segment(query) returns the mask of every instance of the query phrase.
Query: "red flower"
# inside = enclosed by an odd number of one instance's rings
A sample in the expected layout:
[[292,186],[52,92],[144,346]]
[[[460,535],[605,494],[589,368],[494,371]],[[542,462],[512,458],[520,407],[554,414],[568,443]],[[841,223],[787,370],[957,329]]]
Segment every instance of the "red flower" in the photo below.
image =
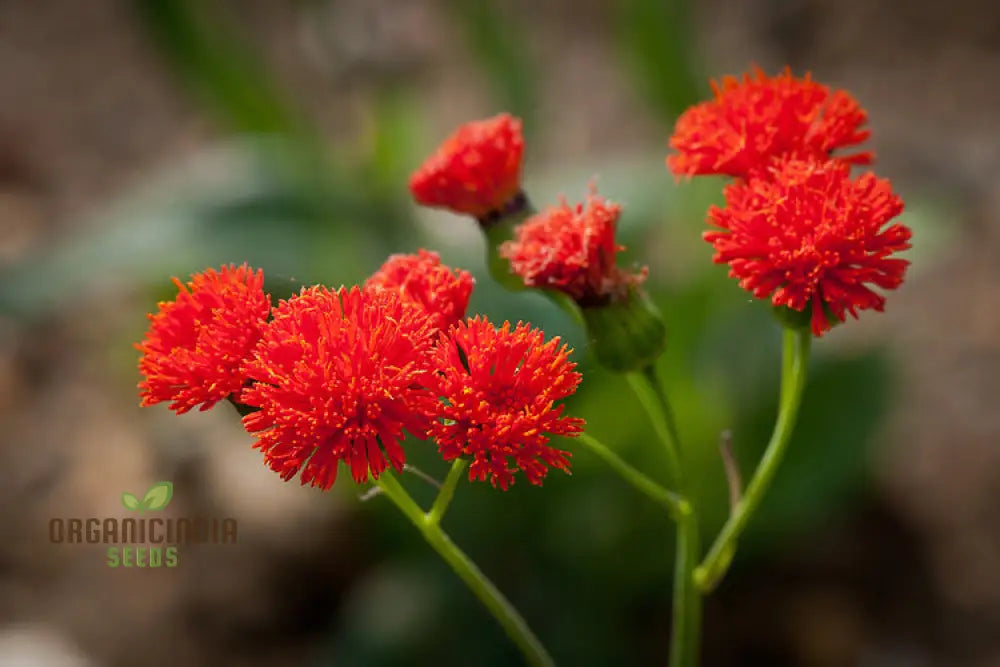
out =
[[471,122],[459,127],[410,178],[410,189],[416,201],[425,206],[446,208],[456,213],[471,215],[479,219],[500,210],[517,197],[521,190],[520,175],[524,143],[521,132],[521,121],[505,113],[486,120]]
[[[678,120],[669,145],[678,152],[666,158],[669,168],[678,175],[723,174],[742,178],[755,171],[763,171],[774,158],[829,159],[832,150],[861,143],[869,137],[870,131],[860,129],[867,119],[867,113],[852,96],[841,89],[831,93],[828,87],[814,82],[808,73],[803,79],[794,78],[788,68],[772,79],[756,67],[753,75],[747,74],[741,79],[725,76],[720,85],[712,82],[715,99],[689,108]],[[859,152],[836,159],[852,164],[870,164],[873,158],[872,152]]]
[[708,220],[723,231],[708,231],[703,236],[717,250],[713,261],[730,265],[730,275],[740,279],[740,285],[761,299],[770,296],[773,303],[799,311],[811,308],[812,331],[818,336],[831,328],[830,315],[841,321],[863,309],[883,310],[885,299],[868,285],[890,290],[901,285],[908,261],[890,256],[910,247],[911,230],[901,224],[886,225],[903,210],[903,202],[892,190],[889,182],[868,173],[851,180],[846,163],[789,160],[772,167],[770,177],[752,177],[748,182],[738,181],[725,188],[726,208],[711,207]]
[[327,489],[334,484],[340,460],[349,465],[355,482],[377,477],[390,465],[401,471],[406,456],[400,444],[404,429],[423,439],[437,405],[437,398],[421,386],[428,369],[429,354],[435,333],[426,315],[390,290],[364,291],[356,288],[333,291],[317,286],[279,303],[245,371],[255,383],[243,391],[240,402],[260,409],[244,417],[244,427],[257,437],[256,447],[264,452],[267,464],[287,481],[301,471],[301,482]]
[[641,283],[646,277],[646,268],[635,274],[625,273],[616,266],[616,253],[625,248],[615,242],[615,230],[622,207],[605,200],[592,191],[585,204],[569,205],[564,201],[530,218],[515,230],[515,239],[504,243],[500,249],[500,255],[509,260],[512,272],[522,278],[529,287],[555,289],[565,293],[582,305],[601,304],[624,296],[630,288]]
[[435,422],[431,429],[444,459],[449,461],[465,455],[474,457],[469,472],[470,479],[484,480],[489,477],[493,485],[507,490],[518,467],[532,484],[540,485],[551,466],[569,472],[569,453],[548,446],[549,435],[573,436],[582,431],[583,420],[562,416],[563,406],[554,407],[554,402],[571,395],[582,378],[568,359],[570,350],[555,338],[546,343],[542,332],[522,323],[512,330],[508,322],[498,330],[485,318],[477,317],[451,327],[450,337],[443,334],[436,351],[434,386],[438,395],[445,399],[439,412],[444,421]]
[[160,303],[158,314],[149,314],[150,326],[143,341],[134,346],[142,353],[138,368],[145,378],[139,385],[142,407],[171,400],[170,408],[180,415],[199,405],[204,411],[241,389],[246,380],[239,367],[250,355],[260,336],[270,311],[270,298],[263,290],[263,273],[255,272],[245,264],[239,267],[223,266],[218,273],[212,269],[194,275],[187,285],[174,278],[179,293],[174,301]]
[[462,270],[454,270],[441,263],[438,253],[421,249],[417,255],[396,254],[390,257],[365,283],[366,289],[381,288],[396,290],[406,299],[416,303],[430,315],[438,329],[445,329],[464,318],[475,281],[471,274]]

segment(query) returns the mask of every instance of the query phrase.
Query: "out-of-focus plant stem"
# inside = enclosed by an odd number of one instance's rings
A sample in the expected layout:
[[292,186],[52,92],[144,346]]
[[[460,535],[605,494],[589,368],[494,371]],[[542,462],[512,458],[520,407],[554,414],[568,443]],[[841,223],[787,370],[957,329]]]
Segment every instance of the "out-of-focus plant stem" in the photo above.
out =
[[685,500],[676,494],[664,488],[625,461],[606,445],[592,436],[584,433],[579,436],[580,441],[591,451],[603,460],[629,484],[655,501],[663,505],[675,520],[680,521],[690,510]]
[[725,574],[736,548],[736,543],[767,491],[790,441],[797,417],[806,380],[808,359],[812,335],[811,330],[807,327],[802,329],[785,328],[783,335],[782,373],[778,415],[771,438],[754,474],[744,492],[702,563],[696,570],[696,580],[701,590],[707,592],[712,590]]
[[460,458],[455,460],[444,482],[441,486],[438,494],[434,501],[430,510],[427,515],[427,521],[434,524],[440,524],[454,496],[455,490],[467,465],[467,461]]
[[677,517],[677,526],[673,588],[672,625],[670,659],[670,667],[696,667],[699,653],[702,603],[701,592],[696,584],[694,574],[700,555],[700,539],[697,512],[690,496],[690,484],[681,454],[680,437],[666,392],[654,367],[650,365],[638,372],[627,374],[630,384],[646,410],[665,449],[680,499],[680,511]]
[[464,468],[463,463],[453,465],[431,512],[424,512],[394,476],[388,472],[382,475],[376,483],[383,492],[421,533],[430,545],[445,561],[490,612],[521,651],[527,664],[533,667],[554,667],[555,663],[521,615],[479,568],[450,538],[442,529],[439,522]]
[[690,502],[684,501],[686,511],[678,522],[677,529],[673,600],[673,616],[670,659],[670,667],[697,667],[699,654],[702,606],[702,594],[695,581],[694,572],[700,556],[700,541],[698,519]]
[[641,371],[628,373],[627,378],[633,390],[649,416],[666,452],[672,480],[680,491],[682,472],[681,468],[680,449],[678,434],[667,399],[660,386],[654,368],[650,366]]

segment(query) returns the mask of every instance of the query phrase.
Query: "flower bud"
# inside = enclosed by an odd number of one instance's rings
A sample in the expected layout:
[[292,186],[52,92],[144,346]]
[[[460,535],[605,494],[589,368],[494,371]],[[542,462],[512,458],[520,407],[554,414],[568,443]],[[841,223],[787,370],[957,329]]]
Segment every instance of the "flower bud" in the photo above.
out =
[[632,288],[625,299],[598,305],[580,307],[591,345],[600,364],[614,371],[623,373],[641,370],[655,362],[666,349],[667,335],[666,326],[657,308],[640,289]]

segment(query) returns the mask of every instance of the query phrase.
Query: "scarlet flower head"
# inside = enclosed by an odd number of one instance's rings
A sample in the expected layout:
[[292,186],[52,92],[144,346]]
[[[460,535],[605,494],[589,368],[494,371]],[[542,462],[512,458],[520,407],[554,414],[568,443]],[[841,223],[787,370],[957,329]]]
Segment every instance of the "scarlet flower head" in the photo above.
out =
[[550,435],[574,436],[582,432],[583,420],[562,415],[563,407],[553,403],[574,393],[582,378],[568,358],[570,350],[556,337],[545,343],[543,332],[520,322],[513,330],[508,322],[498,329],[482,316],[452,326],[448,336],[443,333],[435,354],[434,388],[442,400],[439,420],[432,425],[431,432],[444,459],[448,461],[464,456],[472,456],[469,479],[483,481],[488,477],[494,486],[505,490],[513,483],[516,470],[521,469],[531,484],[540,485],[551,467],[569,472],[569,453],[548,446]]
[[628,273],[619,269],[616,263],[616,253],[625,248],[614,241],[621,206],[602,198],[592,189],[586,202],[571,206],[565,200],[533,216],[516,228],[514,240],[503,243],[499,253],[510,262],[511,271],[522,278],[527,286],[562,291],[582,305],[595,305],[617,300],[646,278],[647,270],[643,269],[637,273]]
[[211,269],[193,275],[186,285],[176,278],[172,278],[179,292],[173,301],[160,303],[158,313],[148,315],[150,326],[143,340],[135,346],[142,354],[138,367],[144,378],[139,384],[142,407],[170,400],[170,409],[181,415],[197,406],[204,411],[242,389],[246,379],[239,367],[250,355],[260,336],[270,312],[270,298],[263,290],[263,273],[259,270],[255,272],[245,264],[241,266],[222,266],[219,271]]
[[436,327],[443,330],[464,318],[475,280],[469,273],[463,270],[454,270],[441,263],[438,253],[421,249],[416,255],[408,254],[393,255],[365,283],[366,289],[388,289],[398,291],[403,297],[419,305],[433,320]]
[[316,285],[280,303],[244,371],[254,384],[242,392],[241,403],[260,409],[243,417],[244,427],[258,438],[255,447],[263,451],[267,464],[287,481],[301,471],[301,482],[328,490],[336,480],[339,461],[348,465],[356,483],[378,477],[390,465],[401,471],[406,456],[401,444],[404,429],[423,439],[437,406],[437,398],[422,387],[435,334],[431,322],[421,310],[390,290],[341,289],[334,291]]
[[[741,78],[725,76],[720,83],[711,82],[716,99],[690,107],[678,119],[669,145],[678,152],[666,158],[669,168],[677,175],[720,174],[743,178],[754,172],[764,172],[773,160],[784,157],[824,160],[830,158],[833,150],[862,143],[871,133],[860,128],[867,122],[867,113],[851,95],[841,89],[831,92],[829,88],[812,80],[808,73],[801,79],[793,77],[788,67],[776,77],[769,77],[759,68]],[[874,154],[866,151],[835,158],[849,164],[871,164]]]
[[467,214],[481,220],[493,213],[501,211],[518,198],[521,191],[521,168],[524,146],[520,120],[505,112],[489,119],[467,123],[459,127],[410,177],[410,190],[415,200],[425,206],[445,208],[459,214]]
[[714,262],[730,264],[730,276],[739,278],[741,286],[759,298],[771,297],[772,304],[802,311],[810,307],[812,332],[818,337],[831,328],[831,317],[844,322],[847,312],[856,318],[860,309],[884,310],[885,297],[870,288],[894,289],[901,284],[909,261],[891,256],[910,247],[911,230],[900,223],[885,226],[903,210],[903,201],[892,192],[890,183],[868,172],[853,180],[845,163],[789,160],[772,167],[770,175],[734,182],[725,188],[726,208],[711,207],[708,221],[721,230],[705,232],[703,237],[715,247]]

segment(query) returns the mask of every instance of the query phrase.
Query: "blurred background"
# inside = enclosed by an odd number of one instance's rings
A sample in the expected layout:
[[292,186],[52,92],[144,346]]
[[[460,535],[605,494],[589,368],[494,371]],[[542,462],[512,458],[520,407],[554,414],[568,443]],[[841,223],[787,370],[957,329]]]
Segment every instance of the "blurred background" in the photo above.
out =
[[[747,299],[700,240],[706,207],[720,198],[721,180],[676,183],[663,164],[674,118],[686,106],[708,95],[708,79],[759,64],[772,73],[785,65],[852,92],[869,111],[879,174],[893,179],[915,233],[909,277],[882,315],[868,312],[817,342],[799,429],[769,499],[749,529],[730,575],[706,604],[704,665],[919,667],[1000,665],[1000,261],[1000,5],[982,0],[898,3],[887,0],[622,0],[476,0],[173,0],[8,0],[0,5],[0,665],[57,667],[159,665],[513,665],[520,659],[491,618],[384,498],[362,502],[346,477],[328,494],[282,482],[266,469],[228,406],[177,418],[164,407],[138,409],[135,349],[156,302],[174,295],[169,279],[228,262],[249,262],[274,277],[337,285],[362,280],[391,253],[430,247],[480,278],[471,310],[534,323],[571,341],[586,378],[570,409],[624,456],[661,480],[666,473],[652,434],[621,379],[598,369],[581,334],[543,299],[503,293],[484,274],[482,241],[470,220],[418,209],[407,199],[407,175],[456,124],[507,110],[523,117],[528,138],[525,186],[536,204],[583,197],[589,181],[626,208],[621,224],[628,259],[650,265],[649,289],[670,321],[671,347],[663,365],[689,457],[700,472],[704,530],[712,535],[726,517],[726,488],[715,442],[727,427],[747,472],[769,433],[776,404],[778,336],[766,308]],[[445,527],[511,598],[562,665],[664,665],[667,658],[672,527],[663,515],[585,451],[576,452],[572,477],[554,473],[540,489],[521,481],[506,494],[482,484],[461,486]],[[124,516],[119,497],[163,479],[175,482],[172,516],[233,516],[240,522],[237,546],[184,546],[177,569],[109,569],[99,546],[49,544],[51,517]],[[445,470],[430,447],[415,442],[410,457],[439,478]],[[407,479],[421,499],[431,490]]]

